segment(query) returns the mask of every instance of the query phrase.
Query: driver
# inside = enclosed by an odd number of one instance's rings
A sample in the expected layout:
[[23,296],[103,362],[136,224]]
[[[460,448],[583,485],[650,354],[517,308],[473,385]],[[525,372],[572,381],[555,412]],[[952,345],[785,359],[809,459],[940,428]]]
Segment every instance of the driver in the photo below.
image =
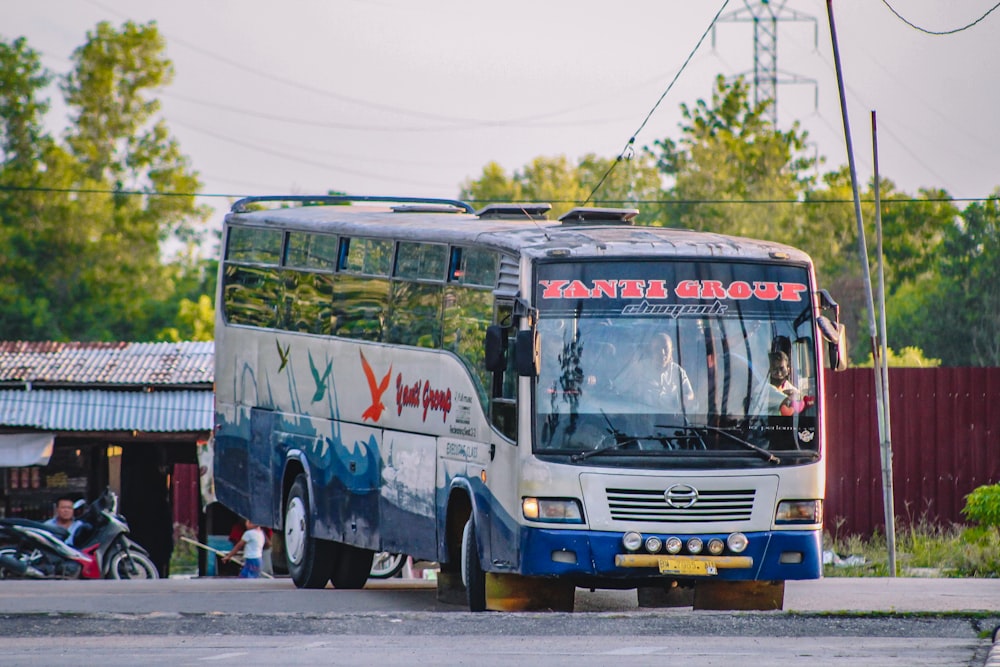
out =
[[658,333],[653,335],[647,345],[646,354],[640,355],[630,363],[622,377],[630,385],[623,388],[625,393],[647,404],[661,408],[665,412],[681,412],[684,407],[691,408],[695,399],[695,394],[686,371],[673,359],[674,347],[672,338],[667,333]]

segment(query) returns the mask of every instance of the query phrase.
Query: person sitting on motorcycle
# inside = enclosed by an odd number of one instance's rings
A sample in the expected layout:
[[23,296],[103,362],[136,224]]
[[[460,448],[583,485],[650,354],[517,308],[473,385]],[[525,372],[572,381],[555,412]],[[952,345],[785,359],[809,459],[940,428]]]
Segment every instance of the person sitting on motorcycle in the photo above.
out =
[[90,527],[86,523],[76,518],[75,513],[75,502],[73,498],[69,496],[60,496],[56,501],[55,516],[44,522],[45,525],[62,527],[67,530],[69,534],[65,541],[72,546],[76,546],[74,541],[79,531]]

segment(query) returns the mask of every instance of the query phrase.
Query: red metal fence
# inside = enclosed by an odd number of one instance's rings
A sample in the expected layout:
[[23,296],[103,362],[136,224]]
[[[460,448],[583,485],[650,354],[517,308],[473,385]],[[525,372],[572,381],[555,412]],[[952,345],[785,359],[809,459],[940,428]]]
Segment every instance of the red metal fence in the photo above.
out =
[[[966,495],[979,486],[1000,482],[1000,368],[952,368],[923,369],[911,368],[890,369],[889,376],[894,498],[897,527],[923,519],[941,525],[965,521],[961,514]],[[826,530],[840,534],[871,534],[885,529],[873,369],[851,369],[840,373],[827,372],[828,442],[827,453]]]

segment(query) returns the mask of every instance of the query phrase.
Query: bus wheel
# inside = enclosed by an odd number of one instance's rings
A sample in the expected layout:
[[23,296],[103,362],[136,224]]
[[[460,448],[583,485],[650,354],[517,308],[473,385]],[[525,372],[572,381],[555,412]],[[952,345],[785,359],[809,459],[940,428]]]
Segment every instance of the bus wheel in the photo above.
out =
[[346,544],[340,544],[338,556],[330,580],[334,587],[338,589],[362,589],[367,581],[371,571],[374,553],[372,550],[362,548]]
[[462,576],[466,591],[466,596],[470,611],[479,612],[486,610],[486,595],[485,574],[481,567],[477,544],[474,520],[470,517],[463,530],[462,545]]
[[298,474],[291,488],[286,503],[284,521],[284,540],[289,574],[298,588],[324,588],[329,580],[335,554],[335,543],[315,538],[311,535],[310,510],[306,477]]

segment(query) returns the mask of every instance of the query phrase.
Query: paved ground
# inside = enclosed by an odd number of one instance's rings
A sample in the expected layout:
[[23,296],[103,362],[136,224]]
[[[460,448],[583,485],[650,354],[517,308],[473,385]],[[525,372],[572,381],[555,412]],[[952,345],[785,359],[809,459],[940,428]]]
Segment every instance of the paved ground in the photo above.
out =
[[[434,592],[435,582],[415,579],[371,580],[364,591],[323,591],[297,590],[288,578],[249,580],[219,578],[195,578],[148,581],[0,581],[0,609],[7,613],[64,612],[77,613],[98,610],[115,613],[192,612],[232,611],[225,601],[227,595],[253,596],[253,609],[262,613],[280,613],[292,610],[323,612],[330,609],[332,592],[341,611],[424,611],[461,612],[463,607],[437,602]],[[854,578],[827,578],[813,581],[790,581],[786,583],[784,612],[935,613],[972,612],[1000,614],[1000,579]],[[635,591],[590,591],[577,589],[576,610],[606,612],[638,609]]]

